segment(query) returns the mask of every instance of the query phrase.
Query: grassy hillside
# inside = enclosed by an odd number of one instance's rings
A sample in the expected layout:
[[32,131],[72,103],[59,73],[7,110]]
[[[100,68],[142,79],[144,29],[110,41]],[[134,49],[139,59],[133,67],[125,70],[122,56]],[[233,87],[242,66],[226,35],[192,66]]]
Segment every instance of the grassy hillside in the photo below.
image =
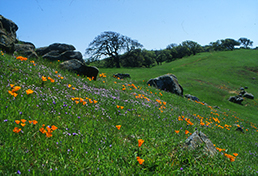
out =
[[247,92],[252,93],[256,98],[258,95],[257,91],[258,85],[258,50],[246,50],[242,49],[242,50],[205,53],[200,53],[195,56],[188,57],[172,62],[157,66],[152,68],[120,69],[101,69],[101,71],[110,74],[118,72],[129,73],[134,81],[138,83],[142,83],[142,80],[148,81],[149,79],[168,73],[172,73],[176,75],[180,84],[181,84],[184,89],[184,94],[189,94],[197,96],[202,101],[207,103],[212,106],[219,106],[220,108],[229,109],[237,112],[252,122],[257,123],[258,121],[258,99],[251,100],[245,99],[242,106],[228,102],[228,97],[237,95],[240,91],[238,88],[248,86]]
[[[134,174],[181,175],[193,175],[204,174],[225,175],[236,174],[249,175],[258,173],[257,144],[258,131],[256,118],[257,114],[257,103],[256,96],[257,80],[250,79],[257,76],[257,51],[245,50],[239,50],[230,52],[206,53],[186,58],[149,69],[99,69],[101,74],[96,81],[81,77],[58,68],[58,62],[49,62],[42,59],[27,59],[2,53],[0,57],[0,104],[0,124],[0,175],[7,175],[21,174],[26,175],[130,175]],[[161,91],[146,85],[147,80],[166,73],[174,73],[186,92],[195,95],[208,104],[194,102],[167,92]],[[202,147],[194,151],[183,150],[182,143],[196,130],[201,131],[207,135],[217,148],[219,154],[212,158],[203,153]],[[255,100],[244,100],[243,106],[234,104],[227,101],[231,91],[236,91],[241,86],[249,86],[248,91],[255,96]],[[132,79],[118,80],[111,76],[118,72],[131,74]],[[234,123],[243,126],[244,133],[237,132]],[[213,107],[219,105],[219,109]]]

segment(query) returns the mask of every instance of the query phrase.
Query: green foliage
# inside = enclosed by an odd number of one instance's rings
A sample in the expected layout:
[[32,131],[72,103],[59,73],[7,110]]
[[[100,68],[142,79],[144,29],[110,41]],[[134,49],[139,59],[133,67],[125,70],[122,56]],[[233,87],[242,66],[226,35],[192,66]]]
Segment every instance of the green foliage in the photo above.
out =
[[[0,175],[12,175],[16,174],[27,175],[115,175],[141,175],[253,175],[257,174],[257,142],[253,141],[258,137],[257,126],[257,100],[245,100],[243,107],[229,102],[224,97],[230,96],[229,90],[237,89],[240,84],[250,87],[248,90],[256,96],[257,81],[248,78],[257,76],[257,50],[238,50],[236,51],[207,53],[199,54],[169,63],[150,68],[138,68],[130,69],[124,68],[100,69],[100,74],[97,81],[81,77],[64,70],[58,70],[58,62],[49,62],[41,58],[34,60],[30,59],[22,61],[2,52],[0,58],[0,92],[0,121],[1,125],[0,134]],[[187,93],[193,94],[209,105],[194,102],[170,93],[153,88],[146,85],[148,79],[169,72],[175,74]],[[203,153],[201,146],[198,150],[192,151],[183,150],[182,145],[189,134],[185,134],[185,130],[193,133],[196,128],[206,134],[213,143],[225,153],[232,155],[238,153],[233,163],[220,152],[213,159]],[[53,131],[51,138],[39,130],[44,123],[45,127],[54,125],[59,128]],[[130,74],[132,78],[124,80],[113,78],[112,75],[118,71]],[[239,133],[233,128],[235,123],[242,124],[245,133]],[[14,120],[27,119],[24,126]],[[49,77],[55,82],[48,80],[43,82],[42,76]],[[13,90],[11,85],[20,86],[20,90]],[[144,143],[139,147],[138,139],[143,139]],[[15,92],[19,95],[15,97],[7,91]],[[15,127],[22,129],[19,133],[14,132]],[[187,125],[186,117],[194,124]],[[213,122],[204,126],[200,125],[201,118],[205,124]],[[33,90],[32,95],[25,92],[29,89]],[[28,123],[33,120],[37,120],[37,124]],[[141,165],[138,158],[145,160]],[[216,104],[220,109],[213,108]],[[118,131],[117,125],[122,125]],[[179,116],[185,120],[178,120]],[[213,120],[217,118],[220,122]],[[176,129],[180,133],[175,133]]]

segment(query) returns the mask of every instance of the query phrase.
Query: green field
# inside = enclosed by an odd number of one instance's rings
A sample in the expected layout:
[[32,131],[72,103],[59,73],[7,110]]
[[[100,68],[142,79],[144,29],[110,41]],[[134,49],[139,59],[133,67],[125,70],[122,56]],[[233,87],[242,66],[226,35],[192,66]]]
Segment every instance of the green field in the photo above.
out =
[[[258,50],[242,50],[202,53],[150,68],[124,68],[100,69],[101,76],[95,81],[58,69],[58,62],[49,62],[41,58],[35,59],[19,60],[17,56],[9,55],[4,53],[0,54],[0,104],[0,175],[134,175],[241,175],[253,175],[258,174],[258,140],[258,110],[257,98],[258,76]],[[150,87],[146,84],[147,80],[168,73],[175,74],[184,90],[184,94],[192,94],[207,104],[194,102],[182,97]],[[182,146],[184,142],[196,129],[207,135],[217,148],[219,154],[211,158],[203,152],[202,147],[194,151],[183,150]],[[247,92],[254,94],[254,100],[245,99],[242,105],[232,103],[227,100],[230,96],[240,93],[238,88],[248,86]],[[112,77],[116,73],[129,73],[132,78],[121,80]],[[242,126],[244,133],[235,130],[234,123]],[[140,138],[145,142],[139,145]]]

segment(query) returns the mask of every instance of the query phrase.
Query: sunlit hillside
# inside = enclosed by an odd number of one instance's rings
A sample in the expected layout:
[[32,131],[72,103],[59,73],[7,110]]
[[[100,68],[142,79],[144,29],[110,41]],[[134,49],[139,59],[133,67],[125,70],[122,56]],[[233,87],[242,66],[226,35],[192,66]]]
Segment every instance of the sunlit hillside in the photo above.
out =
[[[0,134],[0,175],[134,175],[210,175],[251,175],[258,174],[257,140],[258,136],[257,112],[258,62],[258,50],[237,50],[221,52],[202,53],[151,68],[117,69],[100,69],[100,73],[96,81],[59,69],[59,62],[50,62],[41,58],[37,59],[29,59],[15,55],[9,55],[2,52],[0,56],[0,104]],[[168,73],[175,74],[184,89],[184,94],[191,94],[199,98],[201,102],[196,102],[149,86],[145,83],[150,79]],[[218,153],[212,157],[203,151],[203,145],[193,151],[184,148],[184,141],[197,130],[207,135],[216,148]],[[230,96],[240,93],[238,88],[248,86],[247,92],[254,94],[255,99],[245,99],[242,105],[232,103],[227,100]],[[116,73],[129,73],[132,77],[128,79],[117,79],[112,76]],[[243,132],[235,131],[239,125]]]

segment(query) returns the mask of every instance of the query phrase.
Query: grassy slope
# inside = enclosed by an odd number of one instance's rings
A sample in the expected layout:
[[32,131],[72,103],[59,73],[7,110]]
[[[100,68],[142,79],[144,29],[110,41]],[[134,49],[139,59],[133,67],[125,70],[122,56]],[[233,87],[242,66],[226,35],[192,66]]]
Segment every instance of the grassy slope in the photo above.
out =
[[[254,77],[258,74],[247,71],[239,75],[236,69],[243,70],[245,65],[257,66],[257,51],[245,50],[240,51],[211,53],[203,53],[149,69],[100,69],[100,73],[105,72],[108,77],[99,77],[97,81],[92,81],[58,69],[58,62],[50,63],[40,59],[35,61],[35,67],[30,61],[20,61],[9,55],[0,56],[0,91],[0,125],[0,175],[12,175],[19,171],[26,175],[34,174],[41,175],[57,175],[61,173],[65,175],[115,175],[131,175],[136,173],[143,174],[161,174],[165,175],[178,174],[192,175],[197,174],[213,174],[217,175],[230,174],[253,174],[257,172],[257,142],[253,141],[258,138],[257,125],[255,119],[257,107],[257,100],[245,100],[245,106],[236,105],[227,101],[228,91],[235,90],[241,86],[249,86],[248,91],[257,96],[255,89],[257,82],[249,78]],[[200,150],[190,153],[181,149],[180,144],[190,135],[185,133],[186,129],[192,134],[196,128],[206,134],[217,147],[224,149],[227,154],[239,153],[234,162],[230,162],[227,158],[220,154],[213,158],[208,157]],[[187,100],[173,94],[161,91],[146,86],[146,80],[170,72],[175,74],[187,93],[193,94],[212,106],[219,105],[221,109],[216,109]],[[52,132],[53,136],[48,138],[39,131],[43,124],[58,126],[57,130]],[[112,78],[112,74],[117,72],[130,73],[132,79],[120,80]],[[10,83],[21,87],[16,98],[7,93],[11,90]],[[245,134],[234,131],[233,123],[238,123],[244,126]],[[72,97],[82,97],[87,104],[77,103],[71,100]],[[49,81],[42,83],[41,75],[53,78],[55,83]],[[27,119],[26,125],[22,127],[13,120]],[[186,120],[179,121],[178,116],[189,118],[193,125],[187,125]],[[136,160],[137,155],[146,161],[141,165]],[[13,133],[14,126],[23,129],[20,133]],[[36,125],[29,124],[27,120],[38,120]],[[138,148],[138,139],[144,139],[143,145]],[[35,91],[29,95],[24,92],[29,88]],[[228,67],[229,60],[237,61]],[[124,109],[117,109],[116,105],[124,106]],[[116,129],[116,125],[121,125],[121,130]],[[207,126],[201,126],[201,119]],[[90,103],[89,98],[98,102]],[[132,83],[136,85],[137,89],[133,88]],[[176,135],[175,130],[181,131]],[[244,62],[239,63],[245,57]],[[221,90],[220,86],[226,87]],[[58,77],[59,73],[63,78]],[[123,86],[127,90],[122,90]],[[231,71],[229,75],[227,70]],[[160,100],[161,104],[156,100]]]
[[[241,50],[206,53],[201,53],[194,56],[187,57],[173,62],[168,63],[148,69],[149,68],[125,69],[127,68],[119,69],[101,69],[100,71],[112,74],[118,72],[129,73],[134,81],[142,82],[142,80],[148,81],[149,79],[168,73],[172,73],[176,75],[180,84],[181,84],[184,89],[184,94],[189,94],[197,96],[201,100],[212,106],[218,106],[224,109],[229,109],[241,114],[245,118],[254,123],[258,123],[258,99],[257,101],[258,94],[257,90],[258,86],[258,50],[245,50]],[[248,86],[247,92],[252,93],[256,99],[252,100],[245,99],[242,106],[229,102],[228,99],[231,96],[238,95],[235,93],[239,93],[239,88]]]

